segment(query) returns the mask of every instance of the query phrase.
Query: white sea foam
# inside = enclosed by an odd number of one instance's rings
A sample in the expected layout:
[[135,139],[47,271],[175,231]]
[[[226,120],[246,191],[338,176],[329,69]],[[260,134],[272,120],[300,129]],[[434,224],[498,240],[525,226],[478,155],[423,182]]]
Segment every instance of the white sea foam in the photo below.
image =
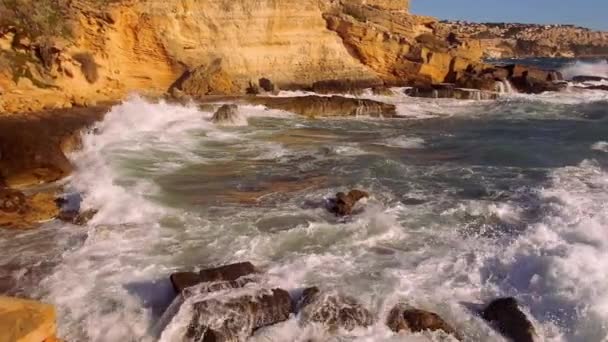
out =
[[417,137],[411,137],[403,135],[401,136],[385,139],[383,145],[391,147],[395,147],[407,149],[419,149],[424,147],[425,141],[424,139]]
[[591,146],[591,149],[594,150],[608,153],[608,142],[604,141],[600,141],[595,143]]
[[575,76],[596,76],[608,78],[608,61],[602,60],[603,61],[593,62],[594,63],[588,62],[578,61],[561,69],[561,71],[565,79],[570,79]]

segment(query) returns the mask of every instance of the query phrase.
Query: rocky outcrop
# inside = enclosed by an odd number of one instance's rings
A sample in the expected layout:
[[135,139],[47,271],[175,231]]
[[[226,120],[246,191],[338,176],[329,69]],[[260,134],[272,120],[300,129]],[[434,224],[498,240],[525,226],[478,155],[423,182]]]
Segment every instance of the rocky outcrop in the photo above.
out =
[[608,55],[608,32],[593,31],[589,29],[570,25],[546,25],[503,23],[474,23],[458,21],[443,21],[436,25],[437,33],[442,34],[453,33],[464,41],[474,41],[480,43],[485,57],[500,58],[523,57],[569,57],[602,56]]
[[362,199],[370,197],[367,192],[355,189],[346,194],[342,192],[337,193],[335,198],[329,200],[329,210],[333,213],[338,216],[343,216],[352,215],[354,206]]
[[254,274],[256,271],[254,265],[248,262],[242,262],[244,263],[239,263],[222,266],[216,268],[204,269],[197,273],[193,272],[181,272],[173,273],[170,277],[170,279],[176,292],[180,293],[187,288],[203,283],[226,282],[233,282],[242,277]]
[[233,104],[225,104],[220,107],[214,114],[211,119],[212,122],[219,125],[238,125],[242,123],[246,123],[246,119],[240,115],[238,110],[238,106]]
[[391,117],[395,117],[397,113],[394,105],[366,99],[361,99],[338,96],[323,96],[309,95],[311,96],[291,97],[255,97],[246,100],[251,103],[263,105],[271,109],[283,110],[311,118],[319,117],[354,116]]
[[0,188],[0,227],[5,228],[24,229],[32,227],[39,223],[51,220],[58,216],[59,212],[59,208],[56,203],[56,199],[55,194],[51,193],[43,192],[27,195],[17,190],[5,188]]
[[434,27],[437,23],[435,18],[403,14],[403,13],[387,11],[372,6],[359,6],[346,2],[340,7],[325,14],[329,29],[335,31],[342,39],[345,45],[357,59],[380,75],[386,84],[409,85],[440,83],[457,73],[479,63],[482,52],[480,46],[474,41],[463,43],[448,39],[450,34],[436,35]]
[[482,317],[487,321],[495,325],[501,333],[515,342],[533,342],[537,340],[537,334],[533,325],[519,307],[517,300],[513,298],[500,298],[491,302],[482,312]]
[[0,182],[12,187],[21,187],[54,181],[71,173],[72,167],[65,154],[78,147],[80,139],[80,133],[102,118],[107,109],[104,105],[90,108],[75,108],[69,111],[53,110],[40,113],[36,115],[16,115],[8,117],[3,117],[0,121]]
[[371,326],[374,322],[374,316],[363,306],[353,298],[333,292],[321,292],[318,288],[315,287],[304,290],[303,296],[299,304],[299,312],[303,323],[319,323],[324,325],[331,331],[342,329],[350,331],[358,327],[364,327]]
[[210,299],[193,304],[194,315],[185,336],[190,340],[195,341],[245,341],[247,337],[251,335],[255,329],[274,324],[288,319],[292,311],[291,297],[288,292],[280,289],[260,291],[252,295],[245,295],[229,299]]
[[386,324],[392,331],[397,332],[403,331],[416,333],[428,330],[429,331],[437,331],[439,330],[452,335],[458,339],[461,339],[454,329],[438,315],[434,313],[413,308],[405,304],[397,304],[389,313]]
[[50,305],[41,303],[35,301],[8,297],[0,296],[0,341],[21,342],[51,342],[58,341],[56,338],[56,315],[54,307]]

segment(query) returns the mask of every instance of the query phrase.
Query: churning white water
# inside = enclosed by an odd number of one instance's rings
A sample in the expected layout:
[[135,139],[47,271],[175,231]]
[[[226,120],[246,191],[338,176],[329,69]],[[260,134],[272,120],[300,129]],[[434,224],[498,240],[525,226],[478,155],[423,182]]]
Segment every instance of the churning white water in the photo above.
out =
[[561,69],[561,71],[565,79],[570,79],[575,76],[596,76],[601,77],[608,78],[608,60],[597,60],[599,61],[591,62],[577,61]]
[[[576,91],[538,96],[511,95],[496,102],[479,102],[409,98],[396,89],[396,96],[363,95],[395,103],[403,119],[350,119],[310,120],[257,106],[242,106],[239,110],[247,119],[248,125],[224,127],[210,123],[212,113],[192,106],[152,103],[135,96],[116,107],[83,139],[83,150],[70,156],[77,170],[69,180],[68,191],[83,193],[82,208],[99,210],[85,229],[51,223],[74,240],[70,245],[57,247],[60,261],[31,292],[58,306],[60,336],[69,341],[179,341],[191,317],[184,309],[164,326],[158,321],[174,296],[167,278],[171,272],[249,260],[265,271],[257,287],[293,290],[312,285],[354,296],[375,314],[378,323],[369,328],[331,334],[319,325],[301,325],[297,317],[257,331],[250,341],[442,341],[450,339],[435,332],[396,336],[383,323],[387,312],[399,300],[438,313],[469,341],[501,341],[505,340],[475,313],[482,305],[499,296],[516,296],[546,341],[608,341],[608,158],[604,142],[608,132],[607,96],[594,91]],[[372,193],[362,212],[346,220],[337,220],[319,204],[336,192],[359,187]]]

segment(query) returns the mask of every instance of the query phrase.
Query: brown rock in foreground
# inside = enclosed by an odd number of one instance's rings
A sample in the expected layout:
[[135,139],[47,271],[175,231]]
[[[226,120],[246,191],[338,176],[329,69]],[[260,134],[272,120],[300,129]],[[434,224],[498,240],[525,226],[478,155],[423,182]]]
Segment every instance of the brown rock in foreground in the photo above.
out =
[[438,315],[434,313],[413,308],[403,304],[398,304],[389,313],[386,323],[391,330],[395,332],[403,331],[412,332],[421,332],[426,330],[435,331],[440,330],[452,335],[458,339],[460,338],[456,331]]
[[41,192],[29,196],[17,190],[5,188],[0,188],[0,227],[5,228],[10,228],[25,229],[30,228],[39,223],[53,219],[59,214],[59,208],[56,203],[56,197],[54,193],[49,193]]
[[170,277],[171,281],[176,292],[180,293],[185,289],[202,283],[223,282],[232,282],[242,277],[256,273],[255,266],[249,262],[243,262],[203,270],[197,273],[191,272],[181,272],[173,273]]
[[331,201],[329,210],[338,216],[346,216],[352,214],[353,208],[358,201],[364,198],[368,198],[370,196],[366,191],[356,190],[351,190],[347,195],[341,192],[336,194],[336,198]]
[[350,331],[358,327],[364,327],[371,326],[374,322],[374,318],[373,314],[354,299],[354,298],[335,293],[322,293],[316,286],[305,290],[299,305],[299,313],[304,324],[314,322],[324,324],[331,332],[340,328]]
[[224,104],[216,111],[211,119],[212,122],[219,125],[235,125],[239,124],[242,120],[239,114],[238,110],[238,106],[234,104]]
[[289,293],[281,289],[261,290],[253,295],[244,295],[239,297],[214,299],[207,300],[193,304],[194,315],[186,333],[187,340],[196,341],[244,341],[256,329],[287,320],[292,312],[292,303]]
[[493,301],[483,310],[482,317],[487,321],[491,323],[505,336],[516,342],[534,342],[537,337],[536,330],[531,322],[521,310],[517,301],[515,298],[500,298]]
[[394,105],[366,99],[360,99],[337,96],[323,96],[309,95],[311,96],[293,97],[255,97],[246,100],[251,103],[264,105],[268,108],[282,110],[312,118],[318,117],[359,116],[386,117],[396,117],[396,108]]
[[0,116],[0,182],[12,187],[23,187],[58,180],[68,175],[71,171],[72,167],[65,154],[78,147],[82,130],[92,125],[102,118],[108,107],[103,106],[88,108],[74,108],[67,110],[54,110],[28,115]]
[[47,342],[56,341],[56,315],[53,306],[29,300],[0,296],[0,341],[13,342]]

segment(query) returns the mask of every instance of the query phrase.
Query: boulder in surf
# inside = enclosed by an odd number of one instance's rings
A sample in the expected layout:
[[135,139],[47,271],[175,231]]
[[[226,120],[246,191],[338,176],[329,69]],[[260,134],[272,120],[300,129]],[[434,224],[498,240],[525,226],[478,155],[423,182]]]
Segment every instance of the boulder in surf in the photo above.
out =
[[271,290],[261,290],[253,294],[248,294],[231,298],[213,298],[192,304],[193,316],[187,329],[186,334],[187,340],[196,341],[243,341],[252,334],[255,329],[281,322],[288,319],[292,311],[292,301],[288,292],[281,289],[273,289]]
[[174,288],[177,293],[182,293],[183,290],[201,283],[226,282],[236,281],[238,278],[256,273],[255,266],[249,262],[241,262],[208,269],[204,269],[199,272],[177,272],[172,274],[170,278]]
[[510,297],[508,298],[500,298],[493,301],[483,310],[481,314],[484,319],[494,325],[500,333],[516,342],[532,342],[536,341],[537,337],[536,331],[532,323],[527,317],[524,312],[520,309],[519,304],[515,298]]
[[430,331],[442,331],[455,337],[460,340],[461,339],[455,329],[446,322],[438,315],[432,312],[422,310],[414,308],[402,303],[395,306],[388,314],[386,324],[392,331],[397,332],[403,331],[417,333],[415,332]]
[[316,286],[305,290],[298,305],[300,318],[303,323],[319,323],[324,325],[331,331],[342,329],[350,331],[358,327],[367,327],[372,325],[375,320],[371,312],[367,309],[355,299],[332,291],[328,292],[321,292]]
[[353,208],[357,202],[364,198],[368,198],[370,196],[367,192],[355,189],[346,194],[342,192],[336,194],[335,198],[330,200],[329,209],[330,211],[338,216],[345,216],[353,214]]

